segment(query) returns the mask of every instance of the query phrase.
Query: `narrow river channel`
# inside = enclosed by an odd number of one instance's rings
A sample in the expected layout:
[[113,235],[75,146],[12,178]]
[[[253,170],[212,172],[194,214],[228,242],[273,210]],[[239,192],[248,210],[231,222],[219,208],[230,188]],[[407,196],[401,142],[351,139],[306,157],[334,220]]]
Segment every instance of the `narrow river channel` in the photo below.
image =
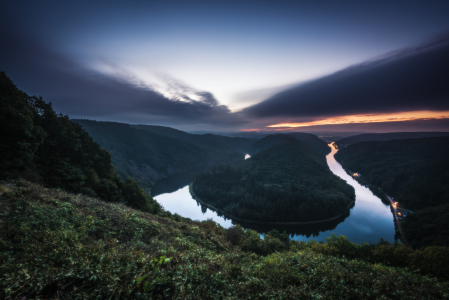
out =
[[323,241],[333,233],[346,236],[350,241],[358,243],[364,242],[369,243],[376,243],[382,238],[390,243],[394,242],[394,218],[389,206],[385,204],[367,188],[361,185],[343,170],[341,165],[335,160],[334,155],[338,150],[331,144],[332,152],[325,157],[331,171],[354,187],[356,195],[355,205],[346,216],[342,216],[340,219],[325,223],[306,225],[279,225],[281,226],[247,224],[227,219],[200,205],[197,201],[193,199],[189,191],[189,185],[194,179],[197,174],[204,170],[198,169],[176,174],[159,181],[152,189],[152,195],[166,210],[194,220],[201,220],[212,219],[223,227],[227,228],[235,224],[258,231],[262,236],[273,228],[289,233],[291,238],[297,240],[306,240],[314,239],[318,241]]

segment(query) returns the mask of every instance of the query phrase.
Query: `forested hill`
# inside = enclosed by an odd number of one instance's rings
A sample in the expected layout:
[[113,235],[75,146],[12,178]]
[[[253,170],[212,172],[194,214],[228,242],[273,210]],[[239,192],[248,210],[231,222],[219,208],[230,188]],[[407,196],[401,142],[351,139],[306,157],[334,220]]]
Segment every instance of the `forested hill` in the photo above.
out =
[[338,148],[342,148],[348,145],[353,144],[364,141],[386,141],[400,139],[427,138],[428,137],[449,136],[449,132],[396,132],[394,133],[373,133],[361,134],[344,138],[341,139],[335,142]]
[[246,153],[248,146],[256,140],[256,139],[251,138],[233,137],[214,134],[191,134],[183,131],[168,127],[161,126],[147,125],[131,125],[132,127],[162,135],[173,138],[197,144],[202,146],[226,150],[231,151],[236,151]]
[[[160,127],[163,128],[156,133],[146,129],[160,126],[141,126],[135,127],[128,124],[111,122],[102,122],[86,120],[73,120],[81,125],[93,138],[97,142],[111,153],[113,163],[117,168],[118,172],[121,178],[132,177],[143,187],[150,187],[152,183],[160,178],[191,168],[204,167],[244,159],[244,151],[239,151],[232,147],[233,143],[225,144],[234,138],[225,137],[221,140],[218,136],[216,146],[209,142],[205,137],[203,142],[200,137],[196,143],[193,135],[167,127]],[[252,140],[239,139],[242,147]]]
[[42,183],[48,186],[62,188],[69,191],[98,197],[109,202],[120,202],[144,211],[156,213],[160,211],[160,205],[139,187],[136,182],[131,179],[121,180],[117,175],[111,162],[111,156],[108,151],[100,147],[79,124],[73,122],[66,116],[56,113],[53,109],[51,103],[46,103],[42,98],[28,95],[17,88],[4,72],[0,72],[0,134],[1,138],[0,149],[0,180],[6,180],[22,178]]
[[[401,206],[413,210],[413,214],[405,219],[405,226],[409,242],[415,246],[422,246],[428,244],[449,245],[449,191],[449,137],[433,137],[428,138],[396,140],[380,142],[363,142],[348,146],[338,151],[335,157],[348,169],[352,172],[359,172],[364,180],[380,188],[398,201]],[[422,212],[419,210],[428,209]]]
[[297,133],[279,134],[270,135],[254,142],[248,148],[248,153],[252,155],[274,146],[278,144],[280,141],[284,140],[286,135],[292,136],[299,140],[305,142],[319,152],[326,154],[330,153],[331,150],[327,143],[314,134],[306,133],[301,133]]
[[324,155],[307,143],[289,135],[277,135],[265,138],[260,141],[270,143],[273,139],[277,141],[274,145],[254,155],[250,159],[225,166],[219,166],[197,176],[193,184],[193,191],[200,200],[222,211],[226,215],[248,220],[268,222],[299,222],[323,220],[334,217],[348,210],[348,206],[354,199],[354,189],[341,179],[330,171]]

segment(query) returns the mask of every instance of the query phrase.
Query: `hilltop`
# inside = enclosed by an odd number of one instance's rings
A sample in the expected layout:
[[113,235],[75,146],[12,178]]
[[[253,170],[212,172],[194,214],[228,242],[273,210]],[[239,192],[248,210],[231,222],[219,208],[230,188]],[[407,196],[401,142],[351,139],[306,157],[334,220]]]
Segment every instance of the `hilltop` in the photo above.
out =
[[270,135],[253,142],[248,147],[248,153],[252,155],[274,146],[278,144],[280,141],[285,139],[286,135],[295,137],[297,139],[306,143],[310,146],[315,150],[325,155],[331,152],[330,148],[325,141],[324,141],[317,136],[313,134],[296,132],[297,133],[278,134]]
[[167,127],[143,125],[134,125],[112,122],[100,122],[88,120],[73,120],[84,128],[94,140],[111,153],[112,162],[117,168],[118,174],[122,179],[132,177],[143,187],[150,188],[154,182],[164,177],[189,169],[201,167],[207,167],[222,163],[227,163],[238,160],[244,160],[244,148],[253,140],[249,139],[225,137],[212,135],[195,135]]

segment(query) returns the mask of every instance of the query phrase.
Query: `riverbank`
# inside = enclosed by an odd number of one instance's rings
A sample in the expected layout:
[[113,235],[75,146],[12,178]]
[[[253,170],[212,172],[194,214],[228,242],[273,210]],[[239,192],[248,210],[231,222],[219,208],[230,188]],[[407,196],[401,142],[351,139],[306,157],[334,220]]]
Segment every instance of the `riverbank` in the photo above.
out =
[[355,200],[350,203],[346,208],[345,211],[334,217],[322,220],[302,222],[277,222],[259,221],[243,219],[234,216],[224,212],[224,211],[213,206],[202,200],[196,196],[193,190],[193,181],[189,186],[189,190],[193,198],[200,203],[208,208],[224,215],[228,219],[233,219],[238,221],[247,223],[251,224],[268,225],[306,225],[324,223],[336,220],[343,216],[345,214],[350,211],[350,209],[355,205]]
[[395,235],[400,237],[401,242],[406,245],[409,246],[409,245],[402,231],[399,221],[397,217],[397,213],[396,209],[393,204],[393,200],[379,188],[374,186],[370,184],[365,180],[359,177],[354,177],[353,175],[354,173],[346,167],[343,161],[339,161],[337,160],[340,164],[346,173],[355,179],[360,184],[365,186],[370,189],[372,193],[380,199],[385,204],[389,204],[395,221]]
[[[222,215],[223,211],[217,211],[215,207],[211,207],[201,199],[197,201],[189,190],[189,185],[195,180],[181,180],[176,176],[167,179],[163,187],[154,186],[154,190],[164,190],[163,193],[153,198],[169,211],[191,219],[204,221],[212,219],[226,229],[239,223],[243,228],[254,230],[261,234],[265,234],[274,228],[280,232],[287,232],[292,240],[307,241],[314,240],[318,242],[326,242],[326,239],[334,234],[348,237],[354,243],[377,243],[381,239],[394,244],[395,238],[394,218],[389,206],[384,205],[367,187],[361,185],[345,172],[341,165],[334,159],[333,155],[337,150],[333,149],[331,154],[326,157],[328,165],[332,172],[353,186],[356,191],[356,200],[354,206],[345,212],[344,208],[350,203],[345,204],[340,210],[334,210],[333,214],[321,218],[309,219],[303,219],[303,221],[312,221],[334,217],[342,212],[342,216],[332,221],[314,223],[310,224],[262,224],[231,219],[229,214]],[[271,221],[301,221],[301,219],[294,219],[286,220],[280,219]],[[170,181],[171,178],[172,187],[167,187]],[[252,219],[244,216],[238,216],[244,219]],[[193,186],[196,190],[196,181]],[[204,199],[208,198],[196,195]],[[202,201],[203,206],[199,205]]]

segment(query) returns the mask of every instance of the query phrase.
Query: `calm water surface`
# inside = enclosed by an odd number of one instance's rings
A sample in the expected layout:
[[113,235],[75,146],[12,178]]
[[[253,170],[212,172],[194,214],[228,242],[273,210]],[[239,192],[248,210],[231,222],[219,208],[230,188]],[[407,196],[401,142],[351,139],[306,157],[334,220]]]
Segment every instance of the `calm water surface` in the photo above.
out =
[[[356,195],[355,205],[348,214],[335,221],[310,225],[284,225],[280,226],[248,224],[227,219],[204,207],[191,197],[188,186],[194,179],[196,175],[205,169],[198,169],[176,174],[159,181],[152,189],[152,195],[166,210],[194,220],[203,220],[212,219],[227,229],[234,224],[239,224],[246,228],[256,230],[262,235],[273,228],[289,233],[292,239],[299,240],[306,240],[314,239],[318,241],[323,241],[333,233],[346,236],[353,242],[359,243],[364,242],[371,242],[376,243],[382,238],[387,241],[394,242],[394,218],[389,206],[385,204],[367,188],[361,185],[344,171],[341,165],[335,160],[334,155],[337,151],[332,144],[332,152],[326,157],[330,170],[354,187]],[[245,159],[250,159],[248,155]]]

